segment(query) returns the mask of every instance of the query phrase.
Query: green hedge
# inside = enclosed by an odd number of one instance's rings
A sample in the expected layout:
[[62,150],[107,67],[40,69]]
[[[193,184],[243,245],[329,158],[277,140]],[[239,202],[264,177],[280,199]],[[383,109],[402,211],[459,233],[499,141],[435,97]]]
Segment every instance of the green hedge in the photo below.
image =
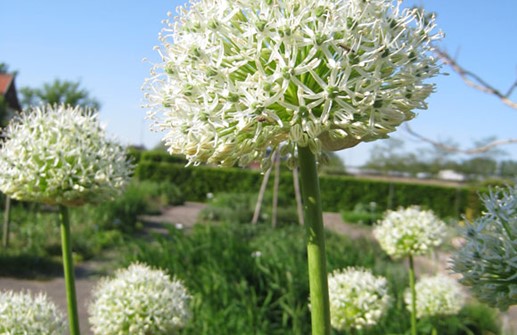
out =
[[[352,210],[358,203],[367,204],[375,201],[379,210],[416,205],[432,210],[442,217],[458,217],[463,214],[475,215],[479,212],[480,208],[475,191],[466,187],[454,187],[373,180],[344,176],[321,176],[320,181],[322,201],[322,206],[325,211],[339,212],[343,210]],[[231,192],[258,192],[263,176],[257,171],[235,168],[214,168],[206,166],[186,167],[182,164],[171,163],[163,161],[151,161],[142,159],[136,168],[135,177],[141,180],[151,180],[163,182],[171,182],[179,187],[187,200],[198,201],[204,201],[208,193]],[[285,171],[281,175],[280,192],[294,200],[293,180],[290,172]],[[269,187],[273,184],[271,176]]]

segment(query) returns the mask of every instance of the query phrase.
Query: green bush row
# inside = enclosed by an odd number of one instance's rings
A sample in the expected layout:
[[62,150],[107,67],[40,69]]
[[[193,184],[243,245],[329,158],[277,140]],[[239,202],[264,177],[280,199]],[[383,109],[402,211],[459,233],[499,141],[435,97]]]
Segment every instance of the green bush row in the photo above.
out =
[[[328,176],[322,175],[320,179],[322,206],[325,211],[339,212],[345,210],[353,210],[358,203],[365,204],[376,203],[378,211],[413,205],[419,205],[426,209],[430,209],[442,217],[458,217],[465,213],[470,217],[475,216],[481,209],[476,191],[468,187],[455,187],[362,179],[348,176]],[[206,166],[189,167],[179,164],[160,161],[141,160],[135,169],[135,178],[142,180],[150,180],[162,182],[171,182],[179,187],[187,200],[198,201],[204,201],[209,193],[229,192],[234,193],[244,192],[249,193],[258,192],[263,176],[257,171],[234,168],[214,168]],[[280,185],[280,192],[287,198],[295,202],[292,173],[284,170],[281,174]],[[273,184],[272,177],[269,184]]]

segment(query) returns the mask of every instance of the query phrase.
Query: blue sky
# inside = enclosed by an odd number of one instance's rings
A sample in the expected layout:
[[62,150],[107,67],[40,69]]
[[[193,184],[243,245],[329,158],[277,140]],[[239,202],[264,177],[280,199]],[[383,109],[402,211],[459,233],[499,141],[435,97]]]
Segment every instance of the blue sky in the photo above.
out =
[[[174,11],[183,1],[154,0],[140,1],[100,0],[54,1],[18,0],[14,1],[2,1],[2,28],[0,32],[0,61],[8,64],[11,70],[18,70],[17,86],[37,87],[56,78],[81,82],[102,104],[100,116],[110,132],[125,144],[143,144],[150,148],[159,142],[162,135],[150,132],[142,107],[143,95],[140,88],[150,69],[150,63],[141,62],[143,58],[159,61],[153,48],[158,42],[157,36],[162,27],[161,20],[165,18],[167,11]],[[495,87],[505,90],[517,79],[517,19],[517,0],[497,0],[488,5],[486,1],[478,0],[433,1],[429,0],[406,1],[419,4],[438,14],[438,25],[447,34],[441,45],[458,59],[462,66],[479,74]],[[410,123],[413,129],[434,139],[452,140],[466,147],[475,141],[492,136],[502,139],[517,136],[517,111],[507,107],[493,97],[468,88],[448,67],[443,69],[452,74],[436,78],[437,91],[429,100],[429,110],[419,111],[419,116]],[[364,163],[374,143],[367,143],[338,153],[350,166]],[[409,149],[422,145],[409,142],[411,138],[402,130],[392,136],[408,141],[405,147]],[[505,146],[508,155],[502,158],[517,160],[517,145]],[[517,101],[517,92],[513,97]]]

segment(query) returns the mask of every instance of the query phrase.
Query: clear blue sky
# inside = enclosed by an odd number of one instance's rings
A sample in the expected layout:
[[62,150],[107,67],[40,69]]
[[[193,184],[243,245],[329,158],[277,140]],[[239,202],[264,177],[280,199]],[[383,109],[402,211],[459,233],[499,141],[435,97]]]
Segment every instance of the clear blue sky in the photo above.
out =
[[[19,0],[1,2],[2,14],[2,28],[0,32],[0,61],[8,64],[11,70],[18,70],[17,86],[38,87],[57,78],[79,82],[103,103],[100,114],[110,133],[126,144],[145,144],[148,148],[155,145],[161,140],[161,134],[151,133],[144,118],[145,112],[141,107],[143,96],[140,88],[150,69],[150,64],[142,62],[143,58],[158,61],[157,54],[151,49],[158,44],[157,36],[162,27],[161,20],[165,18],[167,11],[174,11],[183,1],[154,0],[140,1],[100,0],[54,1]],[[466,68],[474,71],[498,88],[505,90],[517,79],[517,19],[517,0],[498,0],[490,4],[481,0],[464,0],[446,1],[417,0],[406,2],[419,4],[437,13],[439,27],[447,34],[441,45],[458,57],[458,61]],[[436,78],[437,91],[429,100],[430,107],[410,123],[413,129],[434,139],[452,139],[466,147],[476,140],[494,136],[500,139],[517,136],[517,111],[505,106],[496,99],[467,87],[455,74]],[[362,144],[357,147],[339,153],[349,165],[363,164],[373,144]],[[504,147],[509,154],[504,158],[517,160],[517,145]],[[393,136],[406,140],[410,137],[402,129]],[[517,93],[512,97],[517,101]]]

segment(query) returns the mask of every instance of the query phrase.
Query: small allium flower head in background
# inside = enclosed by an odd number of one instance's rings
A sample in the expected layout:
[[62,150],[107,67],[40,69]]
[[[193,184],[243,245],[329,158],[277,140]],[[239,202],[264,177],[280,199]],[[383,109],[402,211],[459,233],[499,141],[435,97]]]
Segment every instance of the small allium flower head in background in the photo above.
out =
[[65,315],[59,311],[54,303],[47,298],[47,296],[41,293],[33,295],[28,292],[24,293],[23,292],[15,293],[11,291],[2,291],[0,294],[0,334],[35,334],[64,335],[66,331]]
[[104,129],[100,125],[96,114],[91,111],[59,105],[39,107],[27,111],[14,118],[5,130],[6,141],[0,144],[0,190],[14,199],[39,202],[50,204],[79,205],[86,203],[98,203],[112,198],[119,194],[129,178],[131,167],[124,149],[118,144],[107,139]]
[[178,9],[178,16],[171,20],[167,19],[160,35],[161,47],[156,47],[163,60],[152,68],[151,76],[143,85],[151,115],[158,129],[169,131],[163,140],[171,153],[184,154],[194,164],[205,162],[231,166],[237,163],[244,165],[262,158],[267,148],[278,149],[281,143],[286,143],[284,151],[293,154],[296,146],[308,147],[318,156],[322,149],[337,150],[354,146],[361,142],[384,138],[403,122],[414,118],[413,110],[426,108],[425,100],[433,90],[433,85],[424,82],[438,73],[438,67],[431,53],[432,41],[440,38],[440,34],[434,32],[434,18],[425,16],[420,10],[399,8],[401,1],[373,0],[191,0],[189,5]]
[[[416,302],[416,312],[417,318],[438,316],[443,315],[454,315],[458,313],[465,304],[466,298],[461,286],[455,279],[444,275],[439,275],[432,277],[425,277],[419,280],[416,284],[417,299]],[[409,289],[405,293],[404,298],[409,310],[411,305],[411,293]]]
[[171,278],[165,273],[158,269],[153,269],[143,264],[135,263],[124,269],[117,271],[114,278],[101,280],[93,291],[93,299],[89,307],[90,321],[94,333],[101,335],[127,334],[136,335],[172,335],[185,325],[190,318],[189,302],[191,297],[181,282]]
[[472,223],[468,222],[463,232],[465,243],[453,257],[452,262],[452,270],[462,275],[460,282],[470,288],[480,301],[505,311],[510,305],[517,305],[517,186],[493,190],[488,195],[481,197],[487,210],[484,214]]
[[348,268],[341,271],[334,271],[328,278],[330,301],[331,323],[333,327],[339,330],[350,329],[360,329],[372,326],[376,324],[387,310],[390,300],[388,293],[387,280],[382,277],[374,276],[370,271],[359,268]]
[[384,251],[393,258],[399,258],[414,255],[420,255],[428,253],[435,247],[441,244],[445,236],[446,227],[444,223],[429,210],[422,210],[417,206],[411,206],[407,208],[402,208],[396,211],[388,211],[383,219],[374,229],[373,234]]

